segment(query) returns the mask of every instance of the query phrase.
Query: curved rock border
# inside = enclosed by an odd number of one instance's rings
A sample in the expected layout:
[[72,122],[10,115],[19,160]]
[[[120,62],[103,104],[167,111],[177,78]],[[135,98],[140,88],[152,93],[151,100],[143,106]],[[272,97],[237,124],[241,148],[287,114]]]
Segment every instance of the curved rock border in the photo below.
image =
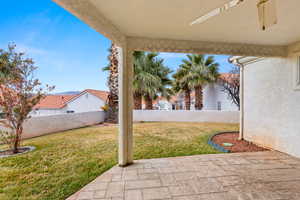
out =
[[235,133],[239,131],[225,131],[223,132],[219,132],[215,134],[214,134],[211,136],[210,137],[208,141],[208,144],[217,150],[222,152],[225,153],[230,153],[231,151],[226,149],[223,147],[213,142],[212,138],[213,140],[213,136],[214,138],[217,134],[218,135],[226,133]]
[[[19,153],[10,155],[0,155],[0,159],[3,158],[11,157],[16,156],[30,152],[36,149],[36,147],[32,146],[24,146],[20,148],[28,148],[30,149],[24,152]],[[7,150],[5,150],[1,150],[0,152],[3,152]]]

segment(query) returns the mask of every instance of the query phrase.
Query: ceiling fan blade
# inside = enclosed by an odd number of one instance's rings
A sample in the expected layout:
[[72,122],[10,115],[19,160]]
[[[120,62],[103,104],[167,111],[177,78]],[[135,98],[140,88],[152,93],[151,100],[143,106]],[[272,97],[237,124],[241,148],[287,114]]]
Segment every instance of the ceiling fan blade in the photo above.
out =
[[261,29],[264,30],[276,24],[277,24],[277,18],[276,5],[276,1],[274,0],[260,0],[257,5],[258,9],[259,20],[260,26]]
[[206,14],[198,18],[189,24],[192,25],[190,26],[197,24],[202,23],[213,17],[218,15],[225,11],[238,5],[244,1],[245,0],[232,0],[222,6],[213,10]]

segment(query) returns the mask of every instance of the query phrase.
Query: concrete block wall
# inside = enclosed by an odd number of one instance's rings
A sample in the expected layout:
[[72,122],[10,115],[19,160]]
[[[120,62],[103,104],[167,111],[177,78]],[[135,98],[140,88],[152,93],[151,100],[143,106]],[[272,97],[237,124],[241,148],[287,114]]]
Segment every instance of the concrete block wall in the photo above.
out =
[[153,121],[170,122],[208,122],[231,123],[239,123],[239,111],[218,111],[214,110],[208,111],[209,110],[202,111],[198,111],[176,110],[172,111],[152,110],[134,110],[133,119],[135,122],[142,121],[149,122]]
[[105,112],[103,111],[93,111],[95,112],[90,112],[74,113],[57,115],[45,116],[33,117],[26,121],[24,125],[24,129],[23,138],[30,138],[34,137],[48,134],[67,130],[77,128],[93,125],[98,124],[104,121],[105,117]]

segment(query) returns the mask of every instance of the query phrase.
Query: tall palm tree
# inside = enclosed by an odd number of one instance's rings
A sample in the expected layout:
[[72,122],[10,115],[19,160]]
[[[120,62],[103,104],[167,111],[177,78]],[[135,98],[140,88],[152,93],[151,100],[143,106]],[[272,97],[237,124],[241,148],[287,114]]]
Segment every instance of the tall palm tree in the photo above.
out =
[[213,56],[198,55],[193,54],[191,55],[187,55],[187,59],[182,60],[183,63],[181,67],[182,69],[182,81],[188,83],[189,87],[194,89],[195,91],[195,109],[200,111],[203,107],[203,86],[209,83],[217,81],[219,75],[218,70],[218,68],[219,64],[215,62],[215,60]]
[[109,50],[110,53],[108,57],[109,63],[109,65],[103,68],[103,71],[109,71],[109,76],[107,84],[109,89],[109,93],[107,102],[108,106],[107,121],[115,123],[117,123],[118,119],[118,99],[119,101],[118,94],[118,50],[116,45],[112,43],[111,47]]
[[133,88],[133,93],[134,105],[134,109],[139,110],[143,109],[142,108],[142,100],[143,92],[142,85],[142,81],[140,77],[140,75],[142,72],[141,60],[145,55],[145,53],[141,51],[136,51],[133,53],[134,63],[134,69]]
[[182,65],[181,64],[178,70],[177,70],[175,74],[173,74],[173,89],[174,93],[184,93],[185,108],[186,110],[190,110],[191,102],[191,91],[192,89],[188,82],[184,77],[187,71],[186,66]]
[[164,66],[163,59],[157,58],[158,54],[156,53],[134,52],[134,78],[133,82],[134,100],[135,109],[142,109],[142,98],[144,98],[146,105],[146,109],[153,110],[153,100],[159,96],[163,96],[168,97],[170,90],[166,87],[171,84],[171,80],[168,77],[171,71],[168,67]]
[[169,76],[173,71],[171,70],[163,64],[164,60],[163,59],[159,59],[157,63],[158,69],[158,76],[160,77],[161,83],[159,88],[158,89],[160,96],[161,97],[166,98],[168,101],[174,94],[174,93],[171,87],[173,82],[170,78]]

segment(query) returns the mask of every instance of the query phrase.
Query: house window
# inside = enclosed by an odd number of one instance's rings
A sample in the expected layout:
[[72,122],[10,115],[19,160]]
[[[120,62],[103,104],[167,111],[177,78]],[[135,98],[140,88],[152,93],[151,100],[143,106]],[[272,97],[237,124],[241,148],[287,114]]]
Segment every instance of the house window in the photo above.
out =
[[217,110],[222,110],[222,105],[220,101],[218,101],[217,104]]
[[295,66],[294,75],[294,89],[296,90],[300,90],[300,56],[298,56],[297,59],[296,68]]

